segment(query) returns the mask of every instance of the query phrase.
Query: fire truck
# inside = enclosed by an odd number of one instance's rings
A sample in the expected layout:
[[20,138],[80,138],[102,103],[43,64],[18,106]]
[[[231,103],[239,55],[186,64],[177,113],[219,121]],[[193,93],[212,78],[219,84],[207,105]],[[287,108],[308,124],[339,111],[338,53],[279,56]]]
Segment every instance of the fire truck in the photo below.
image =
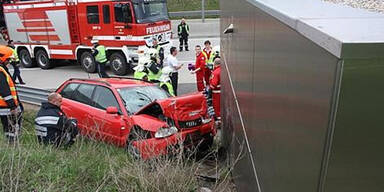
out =
[[96,67],[94,58],[91,52],[92,45],[91,40],[96,39],[106,47],[109,64],[113,72],[118,75],[125,75],[130,68],[138,61],[139,55],[151,44],[154,37],[165,50],[171,45],[171,26],[167,9],[166,0],[42,0],[36,1],[13,1],[3,5],[3,10],[9,37],[14,43],[22,65],[27,68],[33,67],[37,64],[41,69],[49,69],[55,66],[53,60],[59,59],[68,60],[77,60],[84,70],[91,73],[96,72]]

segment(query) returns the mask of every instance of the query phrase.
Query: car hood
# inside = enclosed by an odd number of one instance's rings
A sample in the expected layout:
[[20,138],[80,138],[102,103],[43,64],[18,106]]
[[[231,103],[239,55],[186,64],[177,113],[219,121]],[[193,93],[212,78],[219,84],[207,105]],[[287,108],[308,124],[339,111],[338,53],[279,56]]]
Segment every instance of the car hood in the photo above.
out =
[[159,129],[163,127],[167,127],[167,123],[149,115],[145,114],[140,114],[132,116],[132,121],[133,119],[134,124],[139,126],[144,130],[152,132],[156,132]]
[[185,121],[194,120],[198,118],[205,117],[207,112],[207,107],[206,100],[203,94],[199,92],[195,93],[176,97],[166,98],[168,99],[157,100],[149,104],[138,111],[135,115],[145,114],[155,105],[160,105],[161,109],[164,116],[172,118],[174,120],[181,121]]

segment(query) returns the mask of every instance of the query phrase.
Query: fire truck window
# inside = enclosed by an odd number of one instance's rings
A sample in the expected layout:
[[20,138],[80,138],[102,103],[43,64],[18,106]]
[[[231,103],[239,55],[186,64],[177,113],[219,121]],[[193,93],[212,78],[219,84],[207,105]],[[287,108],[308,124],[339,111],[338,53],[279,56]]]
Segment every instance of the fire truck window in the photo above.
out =
[[99,13],[98,6],[96,5],[94,6],[87,6],[87,18],[88,24],[99,24]]
[[117,107],[119,110],[120,112],[120,108],[118,103],[112,91],[105,87],[99,86],[98,86],[95,91],[94,97],[93,101],[94,100],[95,107],[100,109],[104,110],[108,107]]
[[105,24],[109,24],[110,22],[110,6],[108,5],[103,5],[103,20]]
[[132,19],[131,10],[129,4],[115,4],[114,8],[115,14],[115,21],[117,22],[128,23],[132,23]]

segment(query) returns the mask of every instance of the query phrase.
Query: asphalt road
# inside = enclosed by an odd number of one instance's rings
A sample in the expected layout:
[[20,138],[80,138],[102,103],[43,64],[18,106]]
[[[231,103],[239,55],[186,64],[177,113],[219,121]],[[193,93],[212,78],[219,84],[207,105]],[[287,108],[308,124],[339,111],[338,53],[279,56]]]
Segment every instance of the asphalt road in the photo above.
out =
[[[186,51],[181,52],[176,56],[180,63],[184,63],[184,67],[179,72],[179,95],[190,92],[196,91],[195,78],[187,69],[188,63],[194,62],[195,58],[194,46],[199,45],[203,46],[204,40],[210,40],[213,45],[218,45],[220,41],[219,32],[219,19],[209,19],[204,23],[199,20],[194,20],[186,21],[190,24],[191,34],[189,42],[190,47],[190,51],[186,52]],[[25,82],[27,83],[26,86],[50,90],[54,90],[65,81],[71,78],[97,78],[98,74],[91,74],[84,72],[80,66],[73,62],[54,61],[56,66],[55,68],[48,70],[43,70],[39,68],[25,68],[21,69],[21,74]],[[178,47],[179,44],[178,39],[173,39],[172,42],[174,46]],[[175,30],[179,21],[172,21],[172,28]],[[128,74],[127,77],[132,77],[133,74]],[[112,75],[111,71],[107,71],[108,74]]]

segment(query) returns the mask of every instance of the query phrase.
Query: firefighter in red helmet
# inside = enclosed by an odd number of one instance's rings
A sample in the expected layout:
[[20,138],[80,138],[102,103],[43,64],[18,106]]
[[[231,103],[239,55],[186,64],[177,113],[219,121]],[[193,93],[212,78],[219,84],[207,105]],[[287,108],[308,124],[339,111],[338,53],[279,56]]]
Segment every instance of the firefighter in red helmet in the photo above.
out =
[[0,50],[0,116],[3,127],[4,133],[8,140],[11,142],[15,141],[18,137],[20,130],[21,116],[21,112],[20,105],[18,97],[16,90],[15,84],[7,69],[6,65],[10,62],[13,52],[9,47],[0,45]]

